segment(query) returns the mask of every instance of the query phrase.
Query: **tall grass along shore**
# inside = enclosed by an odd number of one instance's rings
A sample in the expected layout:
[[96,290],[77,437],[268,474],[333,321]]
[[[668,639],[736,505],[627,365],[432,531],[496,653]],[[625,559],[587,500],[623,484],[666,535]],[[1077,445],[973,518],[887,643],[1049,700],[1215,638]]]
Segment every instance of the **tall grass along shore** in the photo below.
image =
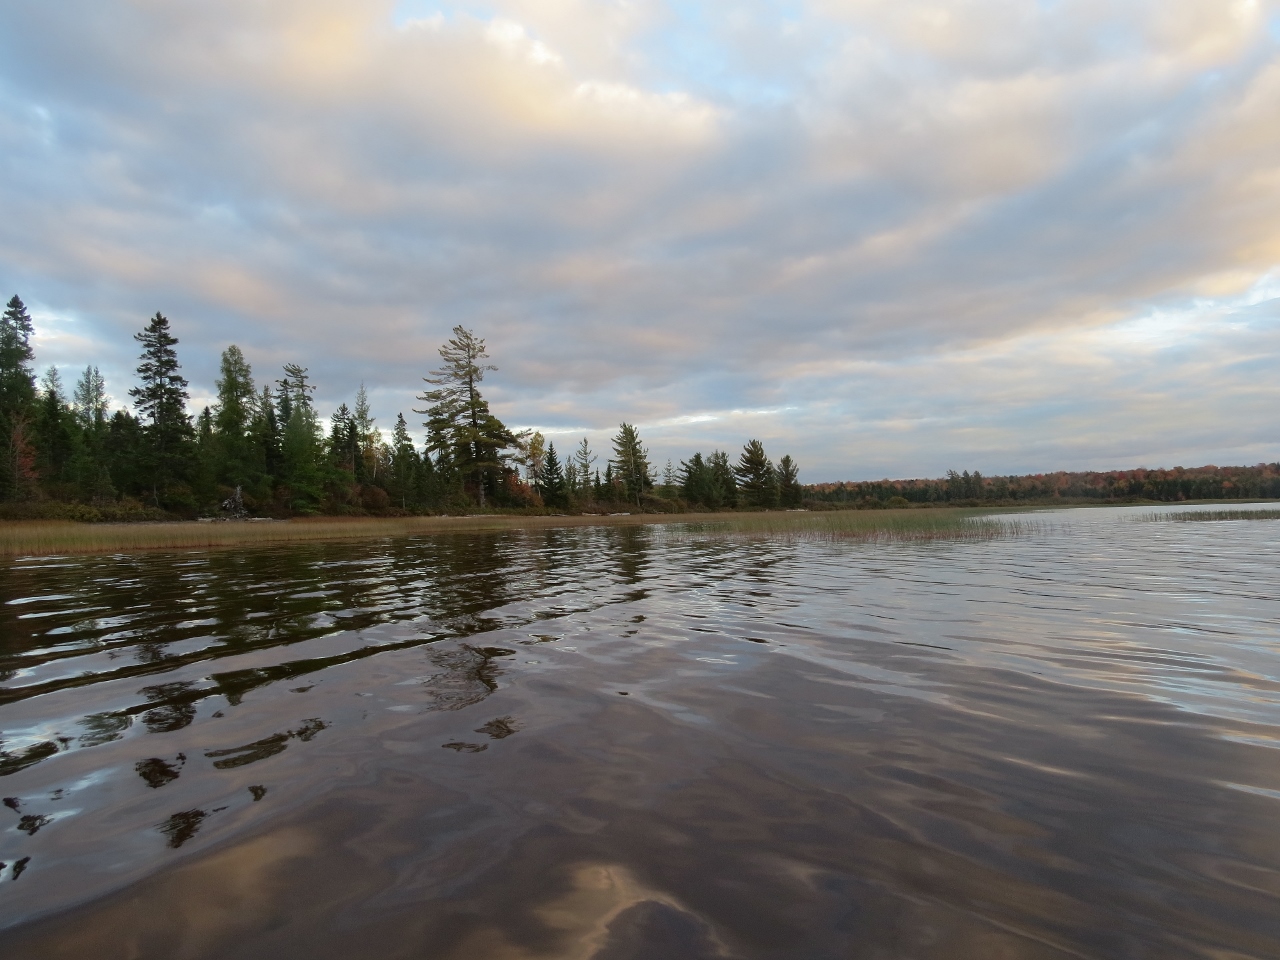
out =
[[1280,520],[1280,509],[1258,509],[1254,510],[1232,509],[1215,510],[1179,511],[1172,512],[1164,511],[1145,514],[1136,519],[1145,522],[1200,522],[1254,520]]
[[485,516],[339,519],[335,518],[203,523],[183,522],[94,524],[63,521],[14,521],[0,523],[0,557],[125,553],[153,550],[206,549],[333,540],[439,535],[476,531],[533,530],[563,527],[653,524],[677,525],[677,536],[783,537],[816,540],[914,541],[931,540],[988,540],[1016,533],[1013,522],[989,516],[990,511],[940,508],[926,511],[908,510],[710,514],[582,516]]

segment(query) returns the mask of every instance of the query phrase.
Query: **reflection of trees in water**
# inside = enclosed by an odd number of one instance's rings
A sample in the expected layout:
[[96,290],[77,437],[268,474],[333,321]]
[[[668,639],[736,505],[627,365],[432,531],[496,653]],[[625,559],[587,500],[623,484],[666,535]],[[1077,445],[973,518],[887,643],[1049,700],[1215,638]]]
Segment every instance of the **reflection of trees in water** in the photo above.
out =
[[[122,738],[136,718],[153,734],[181,730],[197,720],[199,701],[214,695],[234,706],[255,689],[387,652],[471,636],[564,613],[556,604],[538,606],[540,600],[580,586],[586,577],[640,583],[649,560],[651,534],[640,528],[474,533],[366,543],[333,543],[182,555],[92,559],[54,572],[41,589],[66,594],[75,606],[42,622],[42,628],[61,627],[70,639],[51,648],[24,620],[19,635],[0,638],[0,660],[32,650],[22,667],[92,656],[85,670],[62,669],[56,679],[21,688],[0,689],[0,703],[111,681],[154,677],[218,659],[298,644],[346,630],[405,621],[414,623],[403,640],[358,645],[327,656],[300,656],[260,667],[206,672],[206,680],[157,682],[141,688],[136,703],[76,716],[76,747],[99,746]],[[427,683],[438,709],[453,709],[482,699],[496,687],[503,650],[473,646],[454,646],[431,657],[440,671]],[[0,745],[0,769],[22,769],[63,749],[51,742]],[[582,597],[586,609],[599,605],[599,598]],[[93,710],[93,695],[86,692],[83,709]]]
[[453,649],[433,651],[429,658],[441,671],[428,677],[422,684],[433,698],[432,708],[438,710],[458,710],[481,701],[498,688],[498,678],[503,672],[500,663],[501,659],[515,655],[515,651],[497,647],[479,647],[463,644]]
[[197,715],[193,700],[199,697],[199,692],[194,690],[195,684],[189,681],[182,681],[151,686],[144,688],[140,691],[149,702],[159,704],[145,711],[141,718],[151,733],[162,733],[176,731],[190,724]]
[[304,742],[310,741],[318,733],[329,725],[315,717],[305,721],[299,728],[272,735],[238,747],[206,751],[204,755],[215,760],[213,766],[218,769],[229,769],[247,765],[277,755],[285,750],[289,740],[294,739]]
[[158,789],[177,779],[186,760],[185,754],[179,752],[173,764],[160,758],[150,758],[135,763],[135,770],[148,786],[154,789]]
[[[620,583],[632,585],[641,583],[645,579],[646,569],[650,561],[649,553],[652,547],[652,534],[647,528],[636,526],[610,528],[609,556],[615,563]],[[626,599],[631,600],[643,599],[647,595],[647,591],[637,590],[628,595]]]
[[166,836],[169,848],[178,848],[195,835],[203,821],[209,815],[203,810],[196,809],[172,814],[168,819],[157,826],[160,832]]

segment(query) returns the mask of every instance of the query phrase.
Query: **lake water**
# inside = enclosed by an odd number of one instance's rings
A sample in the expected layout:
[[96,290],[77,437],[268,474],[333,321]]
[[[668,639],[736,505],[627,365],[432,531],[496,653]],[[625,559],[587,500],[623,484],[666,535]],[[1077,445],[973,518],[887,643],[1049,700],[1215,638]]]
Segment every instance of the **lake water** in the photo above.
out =
[[0,568],[0,952],[7,958],[825,958],[1280,958],[1280,522],[1138,523],[1149,508],[1049,512],[1023,536],[987,542],[873,544],[700,538],[669,527],[587,528],[123,557],[20,560]]

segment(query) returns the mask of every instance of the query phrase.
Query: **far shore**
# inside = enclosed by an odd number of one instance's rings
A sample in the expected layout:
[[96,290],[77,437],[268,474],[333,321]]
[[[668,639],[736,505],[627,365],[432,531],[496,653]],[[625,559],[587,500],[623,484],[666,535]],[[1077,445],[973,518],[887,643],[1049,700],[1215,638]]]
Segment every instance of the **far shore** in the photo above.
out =
[[1008,534],[1012,527],[998,517],[1044,510],[1090,506],[1174,506],[1198,503],[1236,504],[1261,501],[1185,501],[1178,505],[1153,501],[1087,504],[1077,503],[976,506],[971,505],[916,507],[904,509],[672,513],[634,513],[551,515],[493,514],[381,518],[377,517],[318,517],[275,520],[268,519],[94,523],[59,520],[0,520],[0,558],[128,553],[170,550],[219,549],[243,546],[404,537],[492,531],[683,524],[700,533],[752,536],[789,536],[810,539],[907,540],[984,539]]

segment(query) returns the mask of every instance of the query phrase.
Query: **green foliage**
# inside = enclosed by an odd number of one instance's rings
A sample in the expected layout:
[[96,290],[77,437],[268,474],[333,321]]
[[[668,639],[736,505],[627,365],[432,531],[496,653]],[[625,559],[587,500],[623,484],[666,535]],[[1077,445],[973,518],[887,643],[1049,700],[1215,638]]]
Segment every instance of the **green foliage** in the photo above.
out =
[[784,455],[779,462],[777,467],[778,497],[780,507],[792,509],[799,508],[803,501],[803,492],[798,481],[798,466],[789,455]]
[[542,494],[545,504],[550,507],[559,507],[563,508],[568,506],[568,494],[565,476],[553,443],[547,447],[542,477]]
[[461,326],[455,326],[452,338],[438,349],[443,365],[423,380],[434,387],[418,397],[429,406],[416,412],[425,414],[429,434],[428,449],[446,458],[450,470],[459,476],[483,507],[487,498],[502,494],[507,489],[506,474],[513,472],[510,464],[520,441],[490,410],[478,389],[485,373],[498,369],[493,365],[480,362],[488,357],[483,340]]
[[762,443],[758,440],[752,439],[745,445],[738,464],[734,469],[734,474],[738,482],[741,502],[746,506],[758,509],[769,509],[777,506],[779,497],[778,483],[774,467],[764,450]]
[[186,478],[190,465],[192,426],[186,410],[188,382],[180,375],[175,346],[179,341],[171,334],[167,318],[157,312],[145,329],[133,338],[144,346],[137,372],[140,384],[128,392],[145,421],[143,452],[143,465],[151,475],[153,500],[156,506],[165,506],[172,493],[171,487]]
[[619,484],[623,499],[640,505],[642,496],[653,486],[647,450],[643,445],[634,426],[623,422],[613,440],[614,456],[610,465],[615,468],[612,479]]

